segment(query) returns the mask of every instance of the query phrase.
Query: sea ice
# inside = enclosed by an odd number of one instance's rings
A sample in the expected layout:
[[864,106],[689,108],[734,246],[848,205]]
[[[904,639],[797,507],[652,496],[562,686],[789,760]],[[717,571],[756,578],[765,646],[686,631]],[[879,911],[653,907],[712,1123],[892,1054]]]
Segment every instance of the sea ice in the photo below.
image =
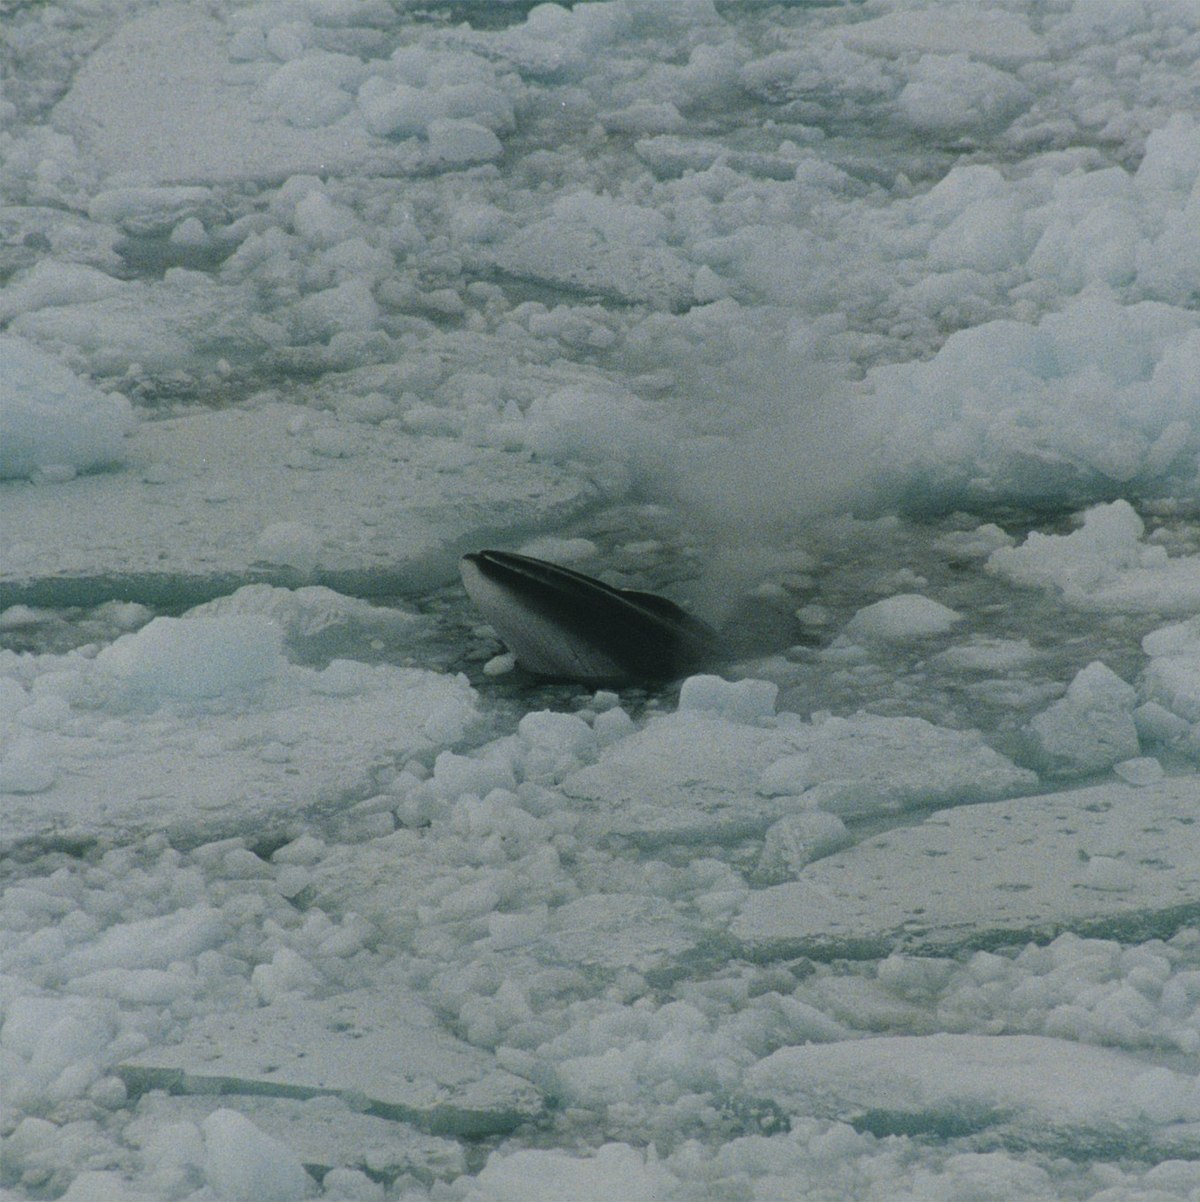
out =
[[[1175,308],[1151,302],[1122,307],[1103,293],[1074,299],[1063,312],[1047,315],[1038,326],[1001,319],[951,334],[931,361],[880,366],[870,373],[874,396],[864,414],[864,436],[879,441],[881,466],[906,478],[904,488],[917,481],[950,500],[964,494],[1026,496],[1051,489],[1069,496],[1096,480],[1113,485],[1159,481],[1179,469],[1190,438],[1191,398],[1179,368],[1194,357],[1195,322]],[[1091,379],[1101,371],[1106,382],[1101,399],[1093,399]],[[998,562],[1019,562],[1000,550]],[[898,428],[906,431],[903,440],[891,437]],[[1160,575],[1170,589],[1174,578]]]
[[667,240],[664,223],[656,211],[637,205],[616,203],[605,198],[581,194],[559,200],[552,214],[506,239],[494,252],[495,265],[515,277],[540,282],[585,293],[594,293],[628,303],[647,303],[656,308],[685,309],[693,300],[691,268]]
[[1170,556],[1164,547],[1144,540],[1145,525],[1128,502],[1120,500],[1086,509],[1078,529],[1066,535],[1042,534],[1034,530],[1020,546],[997,548],[987,560],[987,569],[1021,584],[1058,589],[1065,602],[1080,608],[1135,613],[1175,614],[1191,612],[1200,600],[1200,558],[1193,556]]
[[1095,661],[1078,673],[1067,689],[1066,695],[1031,720],[1031,731],[1049,770],[1061,775],[1085,774],[1110,768],[1118,762],[1136,757],[1141,746],[1133,713],[1137,695],[1134,689],[1099,661]]
[[[320,669],[289,665],[281,653],[281,631],[262,613],[230,613],[182,619],[161,618],[111,644],[95,657],[44,657],[11,724],[21,734],[6,751],[0,773],[7,791],[28,795],[5,823],[5,845],[59,838],[91,838],[108,829],[165,831],[185,841],[234,833],[253,815],[259,833],[287,829],[302,813],[324,809],[332,813],[371,796],[386,768],[409,756],[425,754],[459,738],[478,719],[475,694],[465,680],[427,671],[335,660]],[[22,713],[51,699],[68,704],[59,721],[22,726]],[[336,754],[320,736],[332,723],[345,725]]]
[[1119,1139],[1128,1145],[1158,1144],[1185,1153],[1196,1141],[1200,1103],[1192,1077],[1163,1068],[1152,1068],[1127,1053],[1041,1037],[940,1034],[920,1037],[889,1037],[783,1048],[751,1068],[744,1089],[779,1102],[791,1113],[840,1118],[879,1134],[927,1132],[933,1134],[988,1132],[992,1141],[1011,1147],[1067,1148],[1094,1139]]
[[946,633],[964,616],[931,599],[918,594],[904,594],[890,597],[860,609],[844,627],[843,634],[845,638],[885,641],[911,639]]
[[[1199,1190],[1200,918],[1197,453],[1200,12],[1190,0],[861,6],[626,3],[422,6],[363,0],[95,4],[5,5],[0,103],[0,636],[0,787],[4,791],[0,909],[0,1192],[19,1198],[727,1197],[1194,1200]],[[707,608],[755,658],[668,688],[595,693],[523,679],[450,583],[459,553],[509,545]]]
[[0,340],[0,479],[27,477],[49,481],[70,482],[77,472],[116,465],[127,457],[126,437],[134,430],[134,416],[129,402],[120,395],[102,392],[23,339],[4,335]]
[[[1009,943],[1065,930],[1123,932],[1133,939],[1188,921],[1197,911],[1198,854],[1193,813],[1197,794],[1191,778],[1168,778],[1136,788],[1123,783],[939,811],[918,825],[880,835],[808,865],[796,880],[749,893],[731,926],[733,936],[750,955],[876,956],[898,947],[935,951]],[[1115,890],[1090,864],[1098,856],[1121,863],[1125,887]]]
[[973,734],[942,729],[920,719],[859,715],[804,724],[792,713],[762,725],[765,714],[759,700],[749,713],[724,716],[716,704],[720,698],[751,700],[750,685],[768,684],[762,700],[772,705],[775,687],[767,682],[742,681],[731,686],[710,677],[694,677],[683,683],[678,714],[656,717],[644,729],[603,749],[594,763],[563,779],[562,790],[578,803],[597,833],[623,834],[648,843],[762,832],[789,812],[819,807],[838,815],[856,817],[955,802],[982,801],[1025,791],[1035,783],[1034,774],[1013,764]]
[[[403,149],[379,142],[362,123],[337,119],[353,102],[349,93],[333,107],[311,105],[313,90],[331,98],[339,88],[311,62],[309,80],[292,80],[295,89],[289,93],[287,77],[262,87],[256,63],[239,59],[229,21],[183,5],[167,5],[134,15],[89,57],[54,112],[57,126],[76,131],[105,175],[126,173],[161,184],[186,185],[243,179],[277,180],[301,171],[393,169],[405,160]],[[131,71],[138,85],[130,90]]]
[[208,1182],[219,1197],[243,1198],[250,1202],[298,1202],[308,1195],[310,1182],[299,1160],[290,1148],[262,1132],[249,1120],[232,1108],[220,1108],[209,1115],[202,1123],[205,1146],[204,1170]]
[[879,54],[893,56],[912,51],[937,54],[967,53],[974,59],[1012,65],[1041,57],[1046,49],[1042,39],[1033,33],[1026,18],[1018,12],[992,11],[982,12],[970,5],[951,3],[936,11],[922,10],[889,13],[873,19],[852,23],[828,32],[825,37],[836,37],[848,44]]
[[[443,579],[454,567],[447,546],[468,544],[507,526],[523,530],[563,518],[583,507],[592,494],[586,482],[513,454],[439,438],[414,439],[402,431],[361,423],[307,422],[308,409],[268,403],[259,408],[227,410],[140,424],[135,436],[120,446],[132,465],[123,471],[73,480],[48,496],[10,492],[3,500],[8,544],[3,580],[7,600],[50,594],[77,601],[108,594],[115,578],[138,580],[139,595],[210,596],[226,591],[230,583],[256,579],[277,584],[318,583],[357,587],[375,576],[375,589],[408,590]],[[319,434],[333,425],[344,442],[345,454],[320,453]],[[66,452],[48,440],[36,457]],[[398,472],[407,486],[396,487]]]
[[[410,1125],[365,1113],[333,1094],[301,1099],[242,1094],[226,1100],[257,1129],[295,1151],[303,1164],[327,1175],[341,1170],[391,1179],[405,1172],[422,1183],[450,1179],[466,1171],[462,1146],[455,1140],[430,1134]],[[224,1105],[222,1099],[201,1095],[169,1095],[153,1090],[138,1101],[130,1135],[140,1144],[158,1193],[165,1195],[202,1171],[204,1152],[201,1127],[209,1115]],[[382,1186],[367,1179],[374,1186],[382,1200]]]
[[1168,746],[1180,747],[1194,756],[1200,749],[1196,736],[1200,715],[1200,622],[1193,618],[1159,627],[1145,636],[1141,646],[1150,659],[1142,675],[1141,690],[1146,702],[1135,711],[1135,719],[1140,718],[1151,738]]
[[623,1143],[605,1143],[590,1156],[582,1157],[555,1150],[528,1150],[491,1154],[471,1191],[465,1196],[468,1202],[491,1200],[499,1202],[551,1202],[565,1195],[594,1202],[638,1202],[664,1196],[678,1184],[678,1178],[653,1156]]
[[418,997],[393,985],[385,990],[351,989],[326,1000],[286,991],[265,1005],[242,1012],[217,1011],[190,1024],[179,1043],[149,1049],[124,1061],[117,1069],[131,1089],[171,1088],[175,1091],[313,1098],[335,1093],[385,1117],[404,1119],[432,1132],[475,1136],[505,1131],[538,1115],[543,1101],[531,1084],[499,1068],[488,1054],[448,1035]]

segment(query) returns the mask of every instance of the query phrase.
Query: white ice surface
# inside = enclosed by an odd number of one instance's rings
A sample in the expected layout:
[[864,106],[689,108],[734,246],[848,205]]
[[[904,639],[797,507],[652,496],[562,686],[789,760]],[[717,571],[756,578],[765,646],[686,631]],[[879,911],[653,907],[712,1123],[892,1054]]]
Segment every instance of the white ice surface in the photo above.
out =
[[1200,746],[1197,724],[1200,720],[1200,621],[1193,618],[1180,622],[1174,622],[1150,632],[1143,640],[1143,649],[1149,658],[1141,683],[1146,703],[1135,711],[1135,716],[1157,733],[1158,740],[1164,744],[1193,748]]
[[734,937],[750,954],[881,954],[894,945],[929,950],[995,945],[1072,930],[1124,930],[1135,939],[1194,920],[1200,900],[1200,837],[1195,830],[1196,785],[1190,777],[1133,788],[1123,783],[939,811],[916,826],[887,832],[808,866],[797,880],[749,893],[731,927]]
[[1032,531],[1021,546],[997,548],[988,559],[988,569],[1018,583],[1056,589],[1066,603],[1088,609],[1175,614],[1192,613],[1200,603],[1200,556],[1171,556],[1165,547],[1146,541],[1144,523],[1127,501],[1120,500],[1085,510],[1079,528],[1063,536]]
[[[1194,822],[1200,802],[1198,223],[1200,15],[1192,2],[831,5],[639,4],[429,6],[313,0],[192,6],[141,0],[55,0],[8,8],[0,25],[0,540],[0,789],[0,1190],[6,1198],[594,1198],[1195,1199],[1199,1190],[1200,962]],[[650,695],[531,690],[445,583],[458,553],[495,541],[727,616],[757,657]]]
[[578,802],[597,832],[627,835],[646,842],[696,840],[764,831],[776,819],[797,809],[821,808],[836,814],[859,817],[954,802],[961,805],[1026,791],[1037,779],[991,749],[970,733],[940,729],[920,719],[860,715],[808,725],[791,714],[767,726],[746,726],[690,709],[652,721],[645,729],[603,751],[595,764],[563,779],[562,790]]
[[132,410],[126,398],[99,391],[20,338],[0,337],[0,479],[24,478],[58,484],[73,479],[77,472],[112,466],[125,458],[125,439],[135,426]]
[[450,1036],[418,996],[393,984],[381,989],[344,991],[329,999],[308,998],[289,992],[239,1014],[224,1012],[203,1017],[186,1028],[181,1042],[127,1059],[118,1068],[123,1079],[143,1089],[168,1087],[190,1093],[241,1092],[240,1086],[282,1097],[308,1098],[335,1095],[390,1118],[406,1120],[428,1130],[473,1135],[501,1132],[537,1115],[543,1103],[532,1085],[496,1067],[493,1057]]
[[[325,1171],[388,1173],[410,1173],[420,1181],[454,1178],[466,1169],[461,1143],[428,1133],[393,1119],[384,1119],[353,1108],[332,1093],[303,1100],[267,1096],[237,1099],[237,1109],[259,1129],[293,1149],[303,1164]],[[217,1104],[214,1098],[187,1094],[169,1096],[157,1091],[142,1099],[132,1127],[133,1137],[144,1144],[160,1192],[166,1192],[187,1178],[190,1156],[197,1150],[199,1126]]]
[[999,1129],[993,1138],[1009,1144],[1050,1147],[1085,1136],[1097,1140],[1158,1141],[1178,1154],[1191,1154],[1200,1135],[1200,1097],[1194,1077],[1150,1066],[1125,1053],[1042,1037],[943,1034],[919,1038],[895,1037],[780,1049],[748,1072],[744,1088],[781,1104],[787,1111],[868,1122],[878,1132]]
[[294,405],[271,404],[141,423],[122,449],[127,463],[121,472],[89,475],[46,489],[29,485],[7,484],[2,498],[5,540],[2,580],[8,597],[84,600],[131,578],[141,593],[213,594],[246,579],[295,584],[318,580],[376,591],[408,591],[437,582],[453,571],[454,548],[476,545],[503,532],[561,520],[582,509],[593,496],[587,483],[516,454],[354,421],[339,422]]
[[[405,156],[372,138],[363,121],[339,119],[353,104],[344,86],[352,80],[330,79],[327,93],[335,94],[335,106],[324,110],[303,103],[318,87],[298,87],[298,107],[290,105],[286,79],[273,81],[284,69],[271,61],[264,40],[260,54],[265,61],[244,58],[231,47],[231,21],[216,19],[192,6],[169,4],[148,9],[127,22],[88,59],[55,111],[54,124],[77,135],[103,174],[127,176],[156,184],[282,179],[299,171],[394,170]],[[308,70],[320,81],[320,65],[314,62]]]
[[905,594],[887,598],[859,610],[846,626],[844,632],[847,637],[870,640],[902,640],[945,633],[962,619],[962,615],[932,599],[916,594]]
[[[43,661],[44,670],[7,695],[10,707],[0,754],[0,785],[6,797],[5,844],[70,842],[120,830],[127,836],[159,831],[186,843],[234,833],[250,821],[261,834],[290,830],[306,813],[334,813],[370,798],[397,764],[458,740],[478,717],[475,695],[465,679],[418,670],[335,659],[322,670],[290,665],[281,653],[282,628],[262,613],[202,614],[191,619],[157,618],[136,633],[126,634],[91,659],[72,654]],[[333,748],[320,735],[333,727],[345,731]],[[22,664],[10,664],[9,685],[23,677]]]

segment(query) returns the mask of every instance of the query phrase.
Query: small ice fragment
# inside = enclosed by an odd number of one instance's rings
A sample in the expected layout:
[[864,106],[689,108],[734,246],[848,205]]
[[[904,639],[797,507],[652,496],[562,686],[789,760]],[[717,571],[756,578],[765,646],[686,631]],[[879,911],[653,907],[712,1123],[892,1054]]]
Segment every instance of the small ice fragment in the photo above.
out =
[[428,159],[431,163],[449,167],[459,167],[474,163],[486,162],[499,158],[503,152],[502,144],[492,131],[472,121],[448,118],[438,118],[428,123]]
[[49,759],[32,741],[22,740],[10,749],[0,762],[0,793],[21,794],[30,794],[42,792],[50,788],[55,782],[55,770]]
[[811,771],[811,757],[805,754],[782,756],[764,768],[759,777],[757,791],[763,796],[778,796],[803,793],[814,781]]
[[71,716],[71,705],[64,697],[53,694],[47,694],[39,697],[28,705],[24,706],[17,716],[17,721],[23,726],[36,730],[47,731],[60,730]]
[[678,706],[679,712],[700,711],[716,713],[732,722],[752,723],[773,717],[778,686],[770,681],[749,679],[730,683],[714,675],[698,675],[687,678],[682,685]]
[[17,603],[0,612],[0,630],[13,630],[35,626],[43,620],[43,616],[46,611],[39,611],[23,604]]
[[298,864],[286,864],[280,869],[275,882],[276,888],[283,897],[293,899],[312,884],[312,875],[309,870]]
[[1131,785],[1142,786],[1154,783],[1163,778],[1165,773],[1158,759],[1154,757],[1138,757],[1115,764],[1113,769],[1117,776]]
[[824,626],[830,623],[833,615],[827,607],[817,604],[808,604],[796,610],[795,615],[800,622],[807,626]]
[[845,847],[851,840],[844,823],[836,816],[820,810],[810,810],[785,816],[771,826],[766,833],[759,868],[768,879],[778,882],[797,878],[806,864]]
[[208,1184],[218,1197],[279,1201],[304,1199],[308,1191],[309,1179],[298,1158],[288,1146],[263,1132],[239,1112],[222,1107],[209,1115],[201,1124],[205,1141],[205,1172]]
[[883,640],[903,640],[945,633],[956,623],[963,619],[961,614],[921,594],[898,594],[867,606],[857,612],[846,625],[845,634],[855,637]]
[[1147,741],[1168,744],[1184,739],[1190,734],[1191,726],[1186,720],[1157,702],[1150,701],[1136,708],[1133,713],[1136,730],[1140,738]]
[[20,337],[0,336],[0,479],[34,477],[50,483],[71,478],[63,473],[86,471],[120,462],[125,456],[125,439],[136,423],[129,400],[114,393],[104,393]]
[[499,676],[513,671],[516,664],[516,657],[511,651],[496,656],[487,661],[483,667],[484,674],[488,676]]
[[272,856],[272,862],[288,865],[311,865],[316,863],[325,855],[326,847],[323,841],[311,835],[305,834],[276,850]]
[[633,721],[625,710],[618,706],[598,713],[593,720],[593,731],[599,744],[603,746],[616,742],[632,733],[634,729]]

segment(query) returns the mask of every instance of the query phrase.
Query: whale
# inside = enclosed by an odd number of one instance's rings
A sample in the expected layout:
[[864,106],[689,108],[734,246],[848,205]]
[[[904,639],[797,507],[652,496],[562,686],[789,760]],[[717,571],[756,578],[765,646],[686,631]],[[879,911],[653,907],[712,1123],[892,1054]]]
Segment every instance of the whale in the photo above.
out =
[[587,575],[540,559],[500,550],[484,550],[462,556],[458,567],[469,598],[496,631],[522,669],[534,676],[592,684],[670,682],[705,664],[716,653],[718,638],[715,630],[668,599],[651,593],[615,588]]

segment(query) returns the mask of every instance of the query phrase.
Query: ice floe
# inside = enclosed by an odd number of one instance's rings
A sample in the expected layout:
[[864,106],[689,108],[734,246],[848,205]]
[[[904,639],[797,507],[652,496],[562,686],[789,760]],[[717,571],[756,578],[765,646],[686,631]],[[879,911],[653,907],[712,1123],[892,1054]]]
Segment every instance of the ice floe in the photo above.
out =
[[919,824],[875,837],[807,866],[796,880],[749,894],[731,926],[732,935],[749,954],[880,955],[895,947],[934,950],[987,946],[1052,935],[1063,929],[1120,931],[1135,939],[1194,920],[1197,907],[1194,782],[1185,778],[1161,780],[1136,789],[1122,783],[940,811]]
[[[151,0],[55,0],[7,7],[0,31],[0,968],[0,1192],[18,1199],[636,1197],[1193,1200],[1200,1189],[1200,883],[1196,879],[1200,695],[1197,335],[1200,19],[1191,1],[829,6],[638,3],[431,5],[305,0],[195,6]],[[531,682],[456,589],[455,557],[486,546],[521,550],[675,600],[723,626],[723,673],[618,693]]]

